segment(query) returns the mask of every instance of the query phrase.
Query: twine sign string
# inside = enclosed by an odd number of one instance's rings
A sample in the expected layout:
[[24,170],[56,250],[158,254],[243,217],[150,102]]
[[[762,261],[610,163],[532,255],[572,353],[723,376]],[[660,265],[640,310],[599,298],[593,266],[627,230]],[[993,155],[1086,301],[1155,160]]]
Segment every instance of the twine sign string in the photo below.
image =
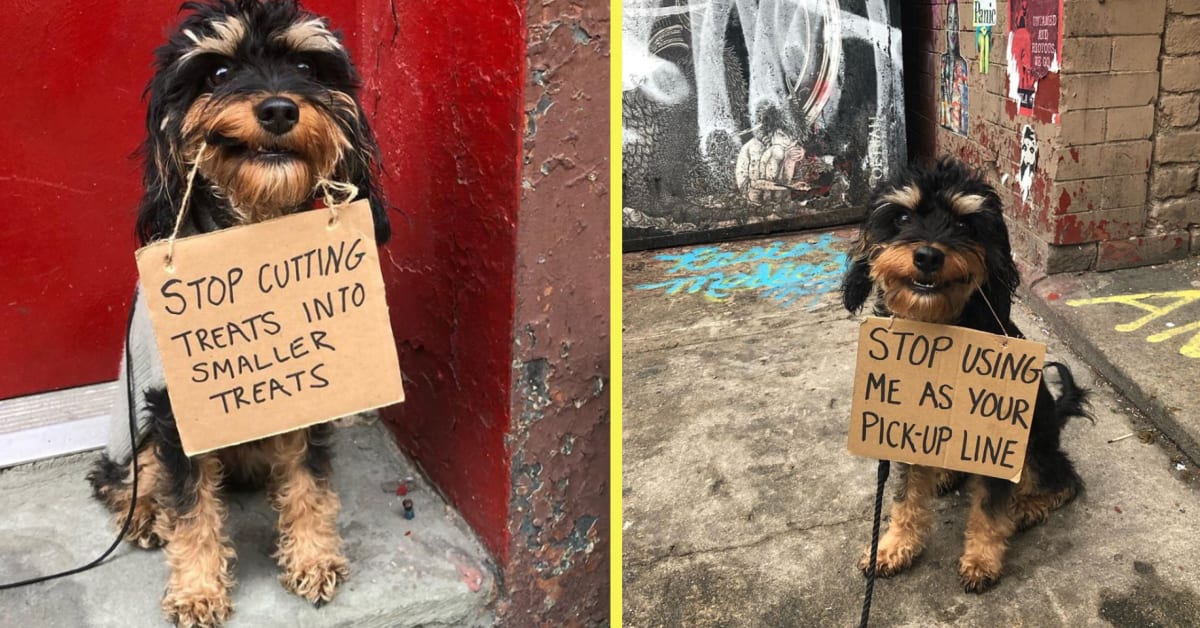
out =
[[[314,191],[320,191],[324,203],[329,210],[331,215],[327,225],[330,230],[338,225],[338,206],[345,206],[358,196],[359,188],[352,183],[335,181],[321,176],[314,186]],[[208,147],[206,143],[202,142],[186,178],[186,185],[184,193],[172,232],[168,239],[168,247],[165,259],[165,267],[168,272],[174,272],[173,260],[175,240],[177,240],[184,216],[188,208],[198,170],[203,160]],[[335,197],[340,194],[340,200]]]
[[981,288],[978,282],[972,276],[972,280],[977,290],[992,314],[1005,338],[1005,339],[1001,344],[1002,347],[1007,347],[1010,339],[1009,335],[1007,333],[1005,325],[1000,319],[996,311]]
[[206,142],[201,142],[198,152],[186,179],[186,186],[177,215],[173,230],[168,240],[168,248],[165,260],[165,267],[168,272],[174,272],[173,259],[174,245],[181,227],[182,221],[188,207],[196,175],[201,164],[207,148]]
[[[138,250],[139,280],[184,452],[191,456],[299,429],[338,417],[403,401],[403,387],[378,251],[374,246],[374,224],[369,200],[353,200],[362,188],[313,177],[297,191],[306,199],[301,207],[287,208],[285,215],[191,236],[196,229],[180,227],[175,234],[164,224],[161,240]],[[199,347],[202,355],[194,353],[199,338],[195,330],[217,329],[250,319],[278,329],[251,338]],[[188,204],[171,203],[194,224],[208,208],[207,181],[196,168]],[[211,144],[200,156],[194,147],[177,174],[180,184],[199,156],[202,168],[212,168],[221,156]],[[278,358],[280,351],[288,351],[287,368],[264,372],[260,358]],[[249,359],[257,368],[225,375],[222,364],[237,364]],[[164,264],[169,236],[175,237],[174,270]],[[287,343],[276,332],[301,341]]]
[[[320,190],[323,202],[330,211],[331,216],[327,227],[331,229],[337,226],[338,220],[338,206],[345,206],[358,196],[359,188],[352,183],[335,181],[321,176],[315,186],[315,190]],[[343,195],[340,201],[335,199],[335,193]]]

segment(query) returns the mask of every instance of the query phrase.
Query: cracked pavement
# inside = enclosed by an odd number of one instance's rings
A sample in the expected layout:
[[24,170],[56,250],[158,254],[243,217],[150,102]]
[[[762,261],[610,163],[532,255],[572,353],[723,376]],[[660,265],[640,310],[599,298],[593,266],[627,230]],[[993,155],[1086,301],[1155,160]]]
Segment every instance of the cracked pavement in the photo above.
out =
[[[856,626],[866,582],[854,565],[869,540],[875,480],[875,461],[850,456],[845,448],[858,319],[842,310],[835,290],[849,231],[835,231],[833,246],[794,249],[795,243],[819,243],[820,232],[730,243],[702,253],[698,247],[629,254],[624,257],[624,621],[626,626]],[[875,626],[1200,626],[1200,576],[1194,565],[1200,550],[1200,488],[1179,455],[1058,339],[1022,304],[1015,305],[1013,318],[1029,338],[1049,343],[1048,358],[1069,363],[1079,383],[1092,389],[1096,424],[1077,419],[1064,430],[1064,444],[1088,487],[1079,499],[1052,514],[1048,522],[1013,538],[1000,584],[983,595],[963,593],[956,574],[968,499],[958,492],[936,501],[936,522],[923,553],[906,573],[876,583],[871,618]],[[800,280],[779,281],[781,269]]]

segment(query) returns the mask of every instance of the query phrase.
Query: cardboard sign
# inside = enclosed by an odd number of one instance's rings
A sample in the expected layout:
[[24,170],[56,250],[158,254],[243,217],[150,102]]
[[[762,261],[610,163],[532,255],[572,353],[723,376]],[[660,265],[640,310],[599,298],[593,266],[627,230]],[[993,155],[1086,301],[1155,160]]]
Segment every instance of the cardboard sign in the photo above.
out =
[[368,201],[359,201],[339,209],[335,223],[328,210],[316,210],[175,241],[172,267],[166,267],[167,242],[156,243],[136,251],[141,286],[146,298],[184,451],[192,455],[269,436],[400,401],[404,398]]
[[868,316],[861,327],[849,432],[849,452],[856,455],[975,473],[1019,482],[1045,357],[1045,344],[994,335],[966,328]]

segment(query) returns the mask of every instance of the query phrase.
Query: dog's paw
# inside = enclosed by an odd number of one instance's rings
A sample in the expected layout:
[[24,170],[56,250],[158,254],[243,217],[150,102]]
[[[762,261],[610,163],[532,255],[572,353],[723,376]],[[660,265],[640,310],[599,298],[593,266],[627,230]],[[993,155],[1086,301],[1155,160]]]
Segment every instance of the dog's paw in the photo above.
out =
[[959,570],[960,580],[965,592],[972,593],[983,593],[992,588],[1000,580],[1000,571],[999,566],[987,565],[980,561],[970,560],[965,557],[960,560]]
[[215,628],[223,625],[232,613],[232,606],[228,593],[210,594],[195,592],[178,593],[169,590],[162,602],[162,609],[168,620],[180,628]]
[[305,599],[319,608],[334,598],[338,584],[346,579],[349,574],[348,560],[338,554],[333,556],[294,565],[279,578],[285,589]]
[[[896,544],[880,542],[877,554],[876,576],[885,578],[899,573],[910,566],[917,553],[913,548]],[[864,576],[869,575],[870,563],[870,549],[868,546],[864,551],[858,565]]]
[[165,542],[156,530],[155,517],[152,512],[150,516],[136,517],[126,535],[125,540],[143,549],[156,549],[164,546]]

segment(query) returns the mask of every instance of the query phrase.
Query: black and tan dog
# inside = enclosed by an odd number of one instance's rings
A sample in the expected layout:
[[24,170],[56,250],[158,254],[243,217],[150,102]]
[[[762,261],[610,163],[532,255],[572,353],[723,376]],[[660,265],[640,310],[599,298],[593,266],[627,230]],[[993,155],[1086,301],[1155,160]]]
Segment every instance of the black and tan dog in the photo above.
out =
[[[385,206],[372,180],[378,171],[377,148],[357,97],[359,79],[339,36],[322,18],[303,11],[294,0],[220,0],[182,5],[185,17],[156,55],[156,73],[148,87],[147,138],[144,144],[144,193],[137,220],[138,235],[144,244],[172,234],[193,163],[199,162],[180,234],[211,232],[311,208],[318,180],[352,183],[370,201],[380,244],[390,235]],[[169,619],[182,626],[216,626],[229,617],[235,555],[223,526],[226,512],[221,491],[232,482],[266,484],[279,515],[277,559],[285,588],[319,606],[330,600],[348,570],[336,524],[339,500],[331,488],[330,426],[324,425],[189,458],[182,451],[143,299],[138,295],[127,340],[130,359],[122,368],[122,400],[129,386],[139,429],[134,443],[129,442],[128,401],[118,404],[109,448],[89,477],[97,496],[123,520],[130,505],[133,454],[140,465],[136,510],[126,539],[142,547],[164,546],[171,576],[161,606]]]
[[[1023,337],[1010,318],[1011,305],[1019,280],[998,194],[975,173],[956,160],[943,159],[931,167],[910,170],[882,190],[876,197],[854,249],[842,288],[845,308],[858,312],[870,296],[876,295],[875,314],[966,327],[996,334]],[[1044,521],[1050,512],[1075,498],[1083,484],[1060,445],[1060,433],[1070,416],[1088,416],[1084,408],[1087,392],[1076,386],[1069,370],[1062,364],[1046,363],[1056,368],[1061,384],[1061,396],[1056,399],[1043,381],[1038,392],[1024,468],[1020,483],[920,466],[901,465],[889,526],[879,543],[877,574],[886,577],[906,569],[924,548],[924,536],[932,525],[931,499],[969,478],[971,502],[959,572],[965,590],[982,593],[998,581],[1009,536]],[[865,555],[859,566],[866,570],[869,557]]]

